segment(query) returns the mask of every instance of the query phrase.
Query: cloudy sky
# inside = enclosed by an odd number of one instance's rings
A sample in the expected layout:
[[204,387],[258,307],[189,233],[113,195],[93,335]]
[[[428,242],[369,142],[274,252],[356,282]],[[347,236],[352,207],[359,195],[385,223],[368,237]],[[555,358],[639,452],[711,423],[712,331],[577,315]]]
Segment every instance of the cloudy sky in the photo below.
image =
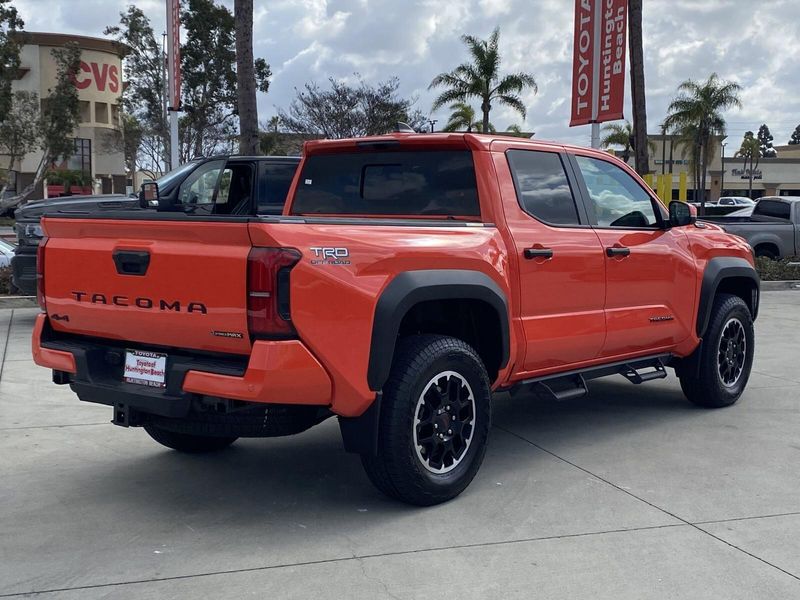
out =
[[[402,93],[417,98],[417,106],[428,113],[433,95],[426,87],[437,73],[451,69],[466,57],[459,36],[465,32],[485,38],[495,25],[500,25],[503,70],[532,72],[539,84],[539,93],[524,96],[528,111],[526,122],[504,108],[493,109],[492,120],[499,130],[514,122],[538,133],[536,137],[588,144],[589,127],[569,128],[573,10],[573,0],[255,0],[255,54],[266,58],[274,72],[270,94],[259,96],[260,116],[264,120],[289,103],[295,89],[310,80],[324,81],[327,77],[346,78],[357,72],[370,82],[398,75]],[[738,145],[744,132],[767,122],[778,144],[785,144],[800,118],[800,1],[788,0],[644,0],[644,23],[648,116],[651,131],[656,131],[678,83],[686,78],[704,78],[714,71],[724,78],[740,82],[744,107],[726,114],[732,144]],[[100,35],[106,25],[117,22],[119,13],[132,0],[14,0],[30,30]],[[150,16],[157,34],[164,30],[164,0],[133,0]],[[434,116],[442,125],[448,116],[442,110]],[[234,0],[223,0],[231,9]]]

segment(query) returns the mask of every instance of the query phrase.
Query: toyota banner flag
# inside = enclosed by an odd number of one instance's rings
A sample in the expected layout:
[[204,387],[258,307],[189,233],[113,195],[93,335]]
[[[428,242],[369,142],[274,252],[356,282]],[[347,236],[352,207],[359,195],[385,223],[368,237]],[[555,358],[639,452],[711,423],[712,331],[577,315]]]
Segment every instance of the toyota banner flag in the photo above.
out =
[[572,105],[570,126],[576,126],[622,119],[623,111],[626,56],[627,26],[627,0],[575,0],[575,18]]

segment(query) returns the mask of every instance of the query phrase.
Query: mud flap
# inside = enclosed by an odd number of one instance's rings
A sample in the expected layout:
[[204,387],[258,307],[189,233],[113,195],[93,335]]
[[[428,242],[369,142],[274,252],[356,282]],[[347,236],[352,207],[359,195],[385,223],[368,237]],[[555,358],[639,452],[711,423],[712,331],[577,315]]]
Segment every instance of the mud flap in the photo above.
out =
[[346,452],[373,456],[377,456],[380,418],[380,410],[382,399],[382,392],[377,392],[375,400],[361,416],[352,418],[339,416],[339,424],[344,446]]

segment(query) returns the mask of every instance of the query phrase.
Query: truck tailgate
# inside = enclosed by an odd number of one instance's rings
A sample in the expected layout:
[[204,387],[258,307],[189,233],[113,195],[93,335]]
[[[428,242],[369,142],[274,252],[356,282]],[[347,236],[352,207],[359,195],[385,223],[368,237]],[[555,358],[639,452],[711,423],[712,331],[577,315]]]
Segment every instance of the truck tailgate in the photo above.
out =
[[58,218],[43,219],[43,228],[48,239],[44,250],[44,276],[46,307],[53,329],[60,332],[137,342],[144,345],[188,348],[212,352],[248,354],[251,348],[247,322],[247,259],[251,245],[246,222],[181,220],[129,220]]

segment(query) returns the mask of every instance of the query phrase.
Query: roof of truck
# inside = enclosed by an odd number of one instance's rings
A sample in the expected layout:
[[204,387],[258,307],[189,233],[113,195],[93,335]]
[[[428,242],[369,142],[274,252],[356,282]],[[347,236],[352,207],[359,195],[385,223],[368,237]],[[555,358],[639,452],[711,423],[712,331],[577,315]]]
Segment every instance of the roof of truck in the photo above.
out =
[[[519,137],[501,134],[486,134],[461,132],[451,133],[406,133],[402,132],[376,136],[370,136],[358,138],[314,140],[305,142],[303,151],[307,154],[324,153],[359,148],[385,148],[396,145],[408,146],[421,149],[427,146],[461,148],[469,148],[473,150],[486,151],[490,150],[493,144],[520,146],[528,146],[532,148],[555,148],[570,151],[594,151],[590,148],[551,141]],[[593,150],[607,156],[611,154],[598,150]]]

